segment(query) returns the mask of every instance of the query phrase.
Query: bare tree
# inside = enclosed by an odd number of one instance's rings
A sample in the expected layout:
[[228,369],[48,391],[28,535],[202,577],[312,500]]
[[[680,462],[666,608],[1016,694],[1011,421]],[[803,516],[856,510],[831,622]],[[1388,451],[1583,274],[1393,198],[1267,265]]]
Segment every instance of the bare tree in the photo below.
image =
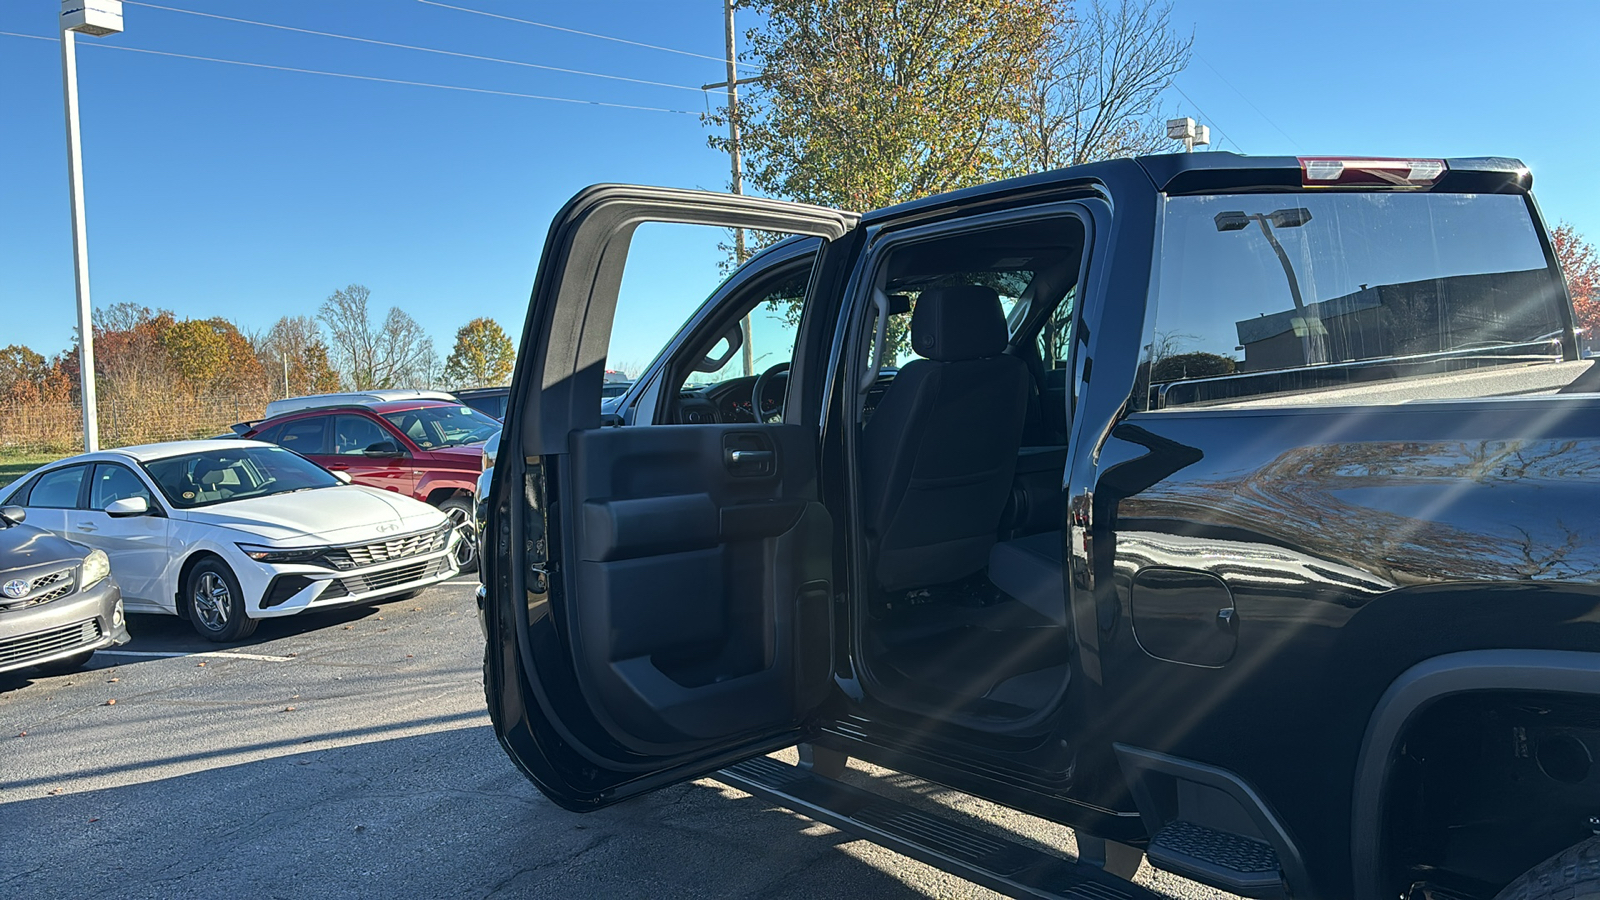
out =
[[431,382],[437,362],[431,341],[416,321],[397,307],[391,307],[381,324],[374,324],[369,307],[370,289],[354,284],[332,294],[320,309],[317,317],[328,329],[335,358],[349,386],[356,390],[416,385],[418,381]]
[[316,320],[309,316],[285,316],[280,318],[264,336],[252,340],[275,395],[280,393],[285,396],[336,391],[339,386],[339,378],[329,362],[329,350]]
[[1041,171],[1104,159],[1158,152],[1167,146],[1160,97],[1189,62],[1193,38],[1180,36],[1171,25],[1171,3],[1161,0],[1092,0],[1086,5],[1074,8],[1050,35],[1045,64],[1037,68],[1023,104],[1023,115],[1015,131],[1017,163],[1026,171]]

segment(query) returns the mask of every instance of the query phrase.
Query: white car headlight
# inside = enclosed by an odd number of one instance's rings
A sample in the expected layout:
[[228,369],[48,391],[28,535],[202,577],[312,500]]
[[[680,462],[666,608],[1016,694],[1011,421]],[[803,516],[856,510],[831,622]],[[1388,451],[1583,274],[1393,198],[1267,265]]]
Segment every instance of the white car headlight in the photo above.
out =
[[89,588],[109,576],[111,568],[108,557],[103,551],[95,549],[85,556],[81,567],[80,590]]

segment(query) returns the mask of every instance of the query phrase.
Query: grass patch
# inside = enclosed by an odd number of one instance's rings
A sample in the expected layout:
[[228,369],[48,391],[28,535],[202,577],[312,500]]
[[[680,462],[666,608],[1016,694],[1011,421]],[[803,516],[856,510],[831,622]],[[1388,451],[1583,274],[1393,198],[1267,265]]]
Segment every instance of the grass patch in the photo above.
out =
[[61,458],[63,454],[47,454],[31,453],[9,454],[0,451],[0,489],[11,483],[38,466]]

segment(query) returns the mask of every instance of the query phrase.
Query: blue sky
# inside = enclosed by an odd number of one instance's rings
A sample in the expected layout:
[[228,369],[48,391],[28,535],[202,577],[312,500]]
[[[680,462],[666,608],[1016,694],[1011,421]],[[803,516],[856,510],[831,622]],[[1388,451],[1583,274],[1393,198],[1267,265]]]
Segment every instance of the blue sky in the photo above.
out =
[[[517,335],[549,220],[564,201],[587,183],[618,181],[720,189],[727,183],[727,157],[708,149],[698,115],[709,102],[698,92],[373,46],[129,5],[126,35],[78,42],[88,210],[95,305],[132,301],[195,317],[226,315],[248,329],[265,329],[282,314],[312,314],[329,293],[352,282],[366,284],[380,310],[397,304],[423,323],[444,353],[456,328],[473,315],[490,315]],[[1465,2],[1345,2],[1314,5],[1178,0],[1173,19],[1195,35],[1195,59],[1170,96],[1170,111],[1210,122],[1215,145],[1257,154],[1516,155],[1530,163],[1544,213],[1600,239],[1594,100],[1600,83],[1590,50],[1600,5],[1550,0],[1517,5]],[[75,323],[58,52],[56,44],[0,35],[0,344],[23,343],[50,354],[67,346]],[[164,5],[330,32],[687,86],[722,80],[721,63],[403,0],[162,1]],[[452,4],[718,57],[722,42],[720,0],[663,3],[602,0],[580,4],[447,0]],[[663,247],[640,265],[683,298],[642,315],[659,319],[661,337],[716,280],[714,239]],[[657,112],[354,80],[108,50],[110,44],[290,67],[685,111]],[[53,0],[0,0],[0,31],[53,36],[59,4]],[[635,328],[617,358],[647,359],[658,345],[649,328]]]

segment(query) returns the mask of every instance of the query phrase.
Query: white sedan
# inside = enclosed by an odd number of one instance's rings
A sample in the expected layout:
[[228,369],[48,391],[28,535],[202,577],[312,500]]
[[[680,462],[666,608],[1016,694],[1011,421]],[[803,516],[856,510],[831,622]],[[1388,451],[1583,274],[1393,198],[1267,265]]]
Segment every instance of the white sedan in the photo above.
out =
[[35,470],[0,494],[0,502],[26,507],[29,523],[106,552],[128,611],[174,614],[186,617],[200,634],[215,641],[241,640],[253,632],[259,619],[412,594],[457,573],[452,551],[459,535],[447,516],[436,508],[397,493],[352,484],[289,450],[257,441],[215,440],[143,445],[74,456]]

